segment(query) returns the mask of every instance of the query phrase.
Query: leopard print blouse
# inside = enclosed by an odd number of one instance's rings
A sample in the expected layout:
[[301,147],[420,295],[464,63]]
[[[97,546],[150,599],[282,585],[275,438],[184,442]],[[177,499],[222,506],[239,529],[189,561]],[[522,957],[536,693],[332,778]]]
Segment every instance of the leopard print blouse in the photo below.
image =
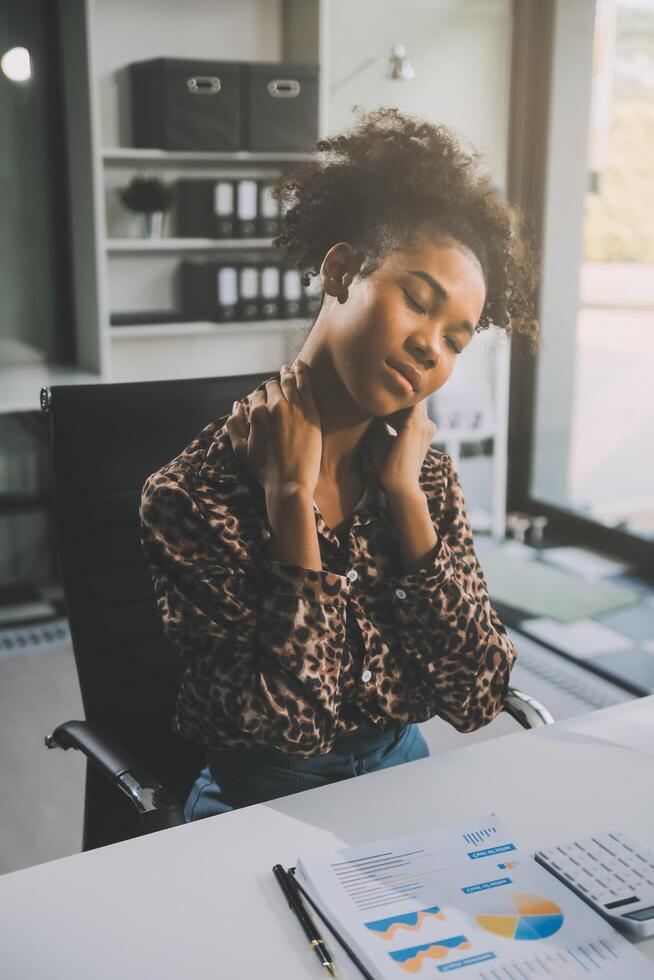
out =
[[367,454],[362,455],[368,491],[355,509],[342,543],[313,503],[322,561],[321,572],[274,561],[269,556],[270,529],[263,490],[234,455],[223,417],[208,424],[178,456],[148,478],[143,488],[140,512],[143,545],[147,554],[164,631],[182,656],[183,674],[173,722],[176,731],[210,750],[264,744],[304,758],[329,752],[337,736],[355,730],[366,719],[381,730],[397,722],[422,722],[437,714],[465,733],[489,723],[502,708],[516,651],[490,602],[486,582],[475,553],[460,481],[448,454],[429,448],[419,476],[439,542],[420,568],[404,575],[385,495]]

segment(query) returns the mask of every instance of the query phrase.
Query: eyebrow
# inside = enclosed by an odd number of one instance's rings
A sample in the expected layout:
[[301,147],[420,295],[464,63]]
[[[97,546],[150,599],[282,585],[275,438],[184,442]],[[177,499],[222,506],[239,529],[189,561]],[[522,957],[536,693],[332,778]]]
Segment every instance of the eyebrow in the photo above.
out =
[[[449,295],[441,283],[434,279],[429,273],[418,270],[407,270],[410,274],[419,278],[428,284],[438,299],[445,301],[449,299]],[[474,334],[474,330],[469,321],[465,320],[455,329],[460,331],[463,330],[468,333],[471,338]]]

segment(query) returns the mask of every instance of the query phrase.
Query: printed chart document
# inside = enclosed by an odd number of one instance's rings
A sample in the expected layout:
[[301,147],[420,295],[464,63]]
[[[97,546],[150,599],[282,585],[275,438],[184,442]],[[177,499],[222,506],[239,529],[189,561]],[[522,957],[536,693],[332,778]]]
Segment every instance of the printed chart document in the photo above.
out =
[[295,871],[298,882],[374,980],[422,980],[452,973],[464,980],[535,980],[541,978],[568,980],[596,976],[604,980],[654,978],[654,965],[599,915],[524,852],[493,813],[469,826],[450,827],[401,838],[352,847],[299,860]]

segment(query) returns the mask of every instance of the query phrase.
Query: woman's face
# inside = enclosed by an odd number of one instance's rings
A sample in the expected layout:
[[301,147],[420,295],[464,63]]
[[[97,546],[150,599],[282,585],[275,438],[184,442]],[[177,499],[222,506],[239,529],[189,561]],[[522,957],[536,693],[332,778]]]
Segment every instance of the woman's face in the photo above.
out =
[[[330,344],[335,367],[355,402],[371,417],[383,417],[415,405],[443,386],[454,369],[456,362],[471,340],[485,303],[486,287],[479,262],[469,250],[450,239],[425,239],[417,245],[393,252],[373,274],[363,279],[355,278],[349,288],[347,301],[341,305],[334,300],[329,314],[337,320]],[[405,366],[414,383],[406,382],[392,364]]]

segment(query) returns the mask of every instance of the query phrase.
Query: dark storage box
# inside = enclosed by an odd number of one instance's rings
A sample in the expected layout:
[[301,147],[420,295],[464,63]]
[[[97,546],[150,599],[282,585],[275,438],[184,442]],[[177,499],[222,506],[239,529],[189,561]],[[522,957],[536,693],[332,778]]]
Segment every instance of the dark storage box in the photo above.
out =
[[177,233],[179,237],[224,239],[236,237],[236,217],[235,210],[236,194],[235,181],[230,179],[181,179],[177,181]]
[[250,151],[313,151],[318,137],[318,68],[313,66],[276,63],[245,64],[246,149]]
[[243,82],[243,65],[239,62],[224,62],[167,58],[157,58],[129,65],[134,146],[138,148],[159,148],[169,150],[208,151],[236,151],[244,147],[242,102]]

